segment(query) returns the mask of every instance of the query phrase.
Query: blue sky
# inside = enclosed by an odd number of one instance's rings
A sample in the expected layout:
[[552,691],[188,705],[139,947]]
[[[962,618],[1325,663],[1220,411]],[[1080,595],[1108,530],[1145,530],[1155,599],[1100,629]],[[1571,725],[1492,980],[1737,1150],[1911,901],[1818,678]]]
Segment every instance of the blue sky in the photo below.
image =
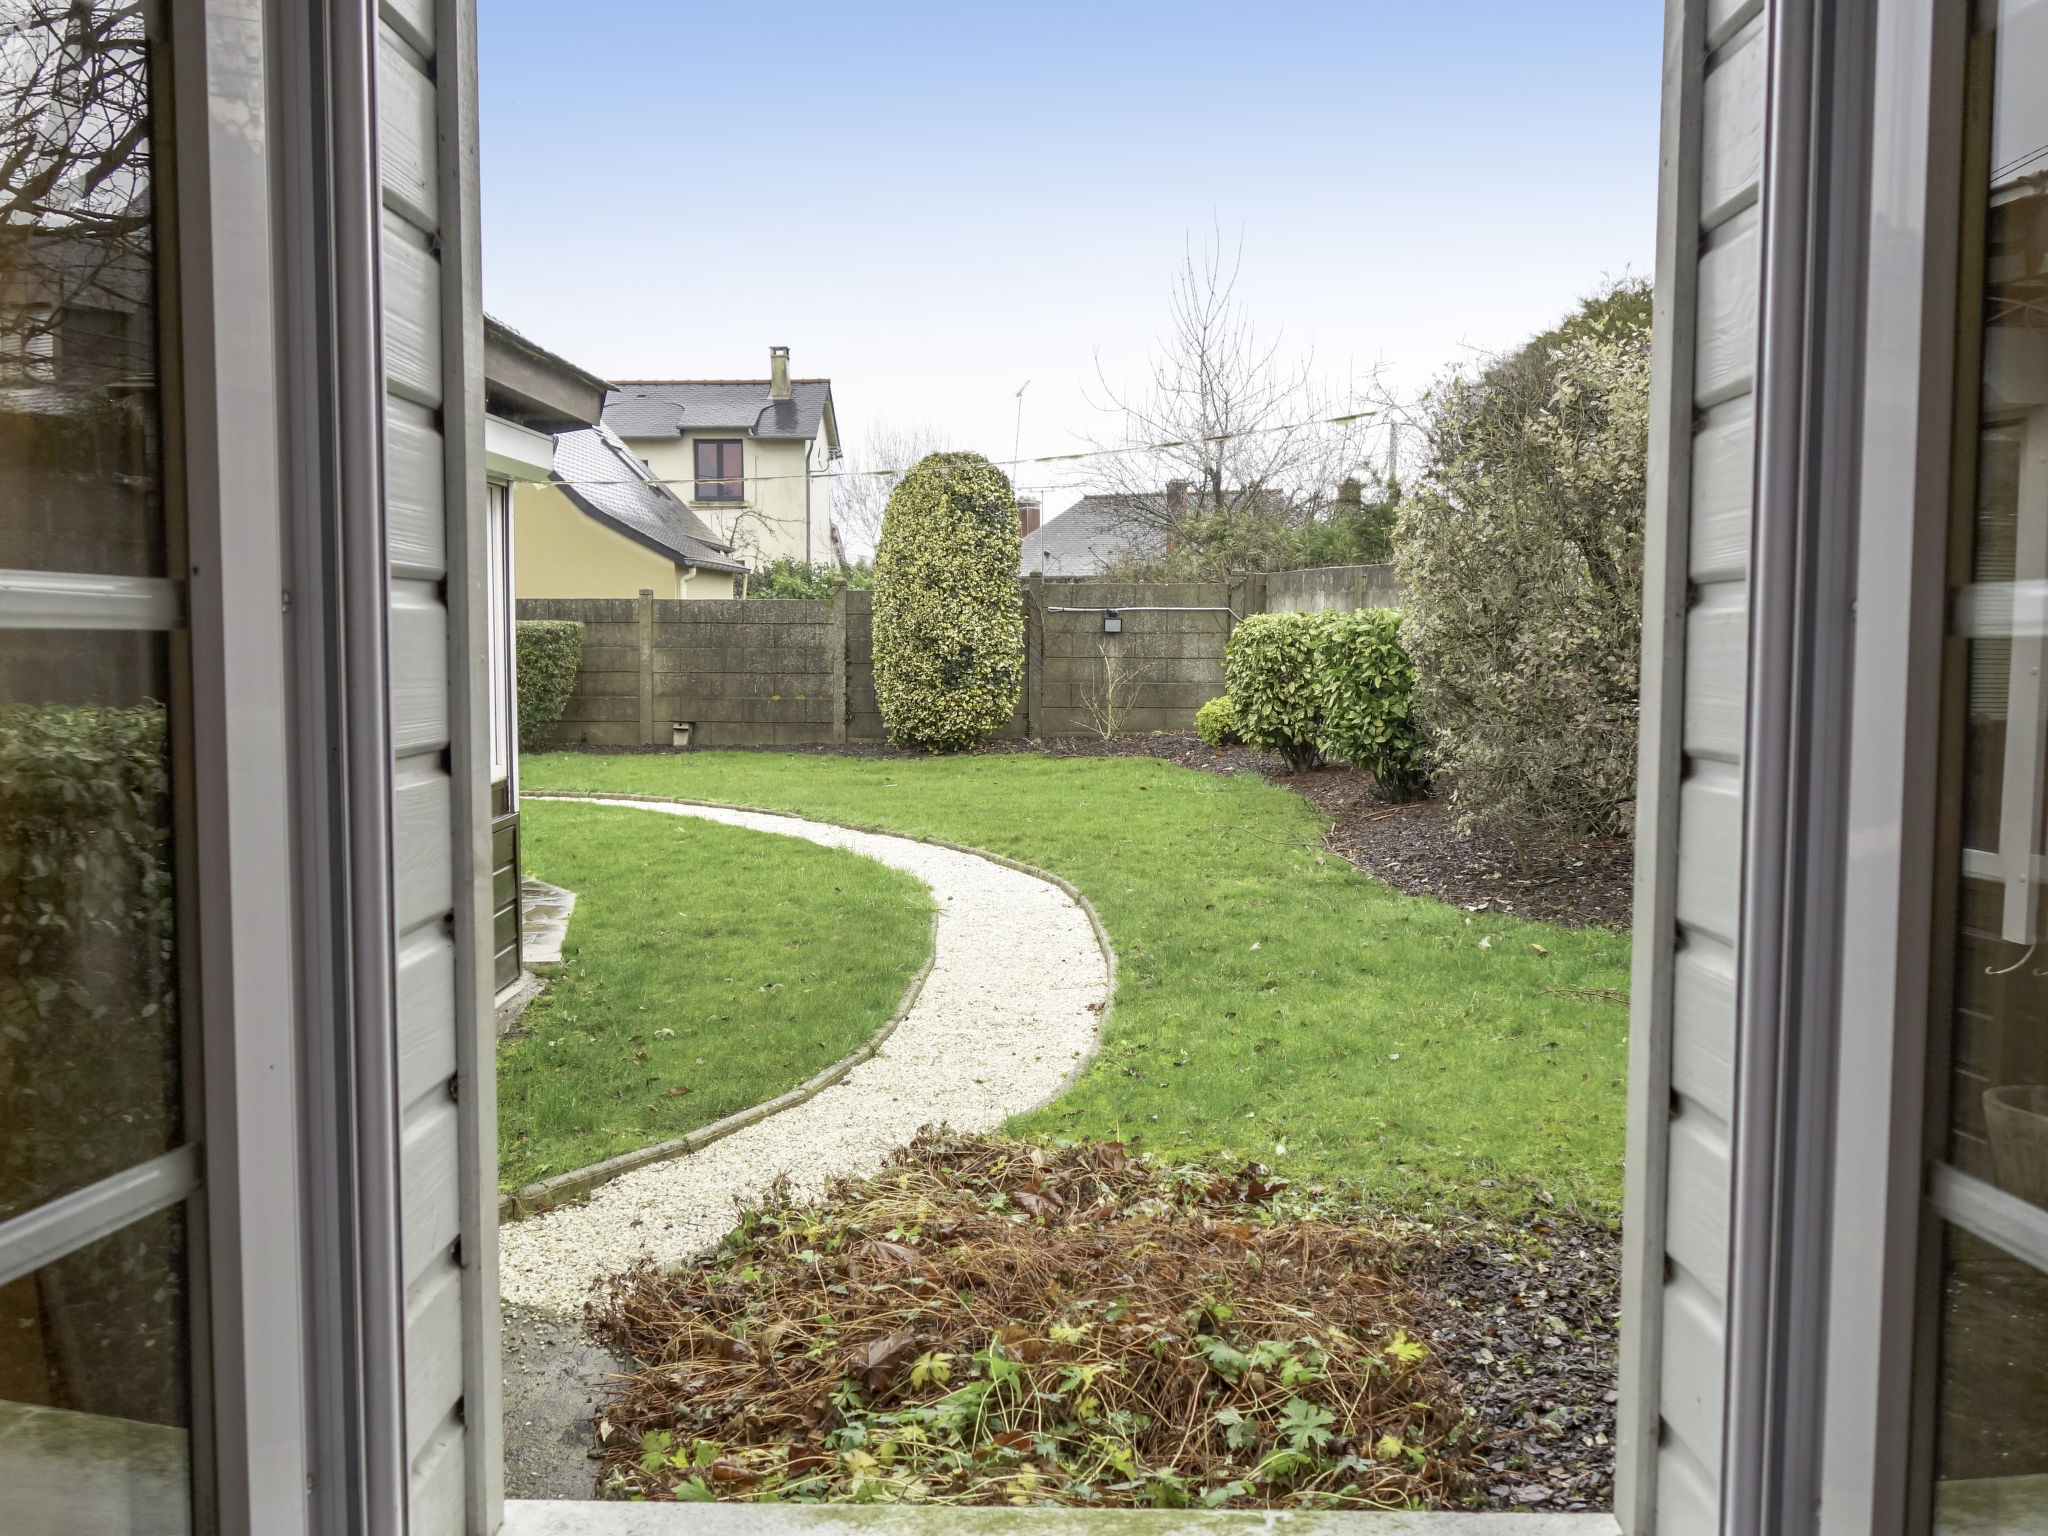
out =
[[1167,285],[1186,245],[1218,227],[1244,250],[1240,293],[1256,317],[1338,386],[1378,365],[1404,387],[1538,330],[1604,277],[1652,267],[1661,6],[1650,0],[1491,3],[1274,0],[1255,5],[1133,0],[712,6],[652,0],[480,0],[486,307],[533,338],[607,377],[759,377],[770,343],[791,345],[799,376],[828,375],[849,437],[876,423],[933,425],[951,445],[1009,457],[1017,387],[1026,380],[1023,451],[1050,454],[1116,435],[1096,378],[1135,379],[1163,324]]

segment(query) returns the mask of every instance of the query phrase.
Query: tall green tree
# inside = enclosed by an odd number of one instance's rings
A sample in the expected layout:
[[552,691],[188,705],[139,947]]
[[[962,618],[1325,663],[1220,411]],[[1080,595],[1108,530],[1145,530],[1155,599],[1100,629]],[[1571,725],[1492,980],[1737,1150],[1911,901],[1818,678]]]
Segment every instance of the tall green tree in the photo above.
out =
[[1518,839],[1620,832],[1632,826],[1638,705],[1650,353],[1648,284],[1627,281],[1592,296],[1556,327],[1473,374],[1452,379],[1430,398],[1427,469],[1404,503],[1396,535],[1398,565],[1411,596],[1402,636],[1415,665],[1419,709],[1431,731],[1438,774],[1462,809]]

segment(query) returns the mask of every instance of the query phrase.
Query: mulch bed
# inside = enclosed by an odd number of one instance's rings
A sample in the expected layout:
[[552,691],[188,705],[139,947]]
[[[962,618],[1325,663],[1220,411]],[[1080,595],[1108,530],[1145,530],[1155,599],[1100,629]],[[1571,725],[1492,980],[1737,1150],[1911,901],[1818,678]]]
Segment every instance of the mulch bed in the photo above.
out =
[[1462,1396],[1482,1427],[1484,1502],[1491,1507],[1571,1511],[1608,1509],[1612,1505],[1621,1234],[1616,1228],[1562,1213],[1509,1224],[1495,1220],[1441,1221],[1408,1242],[1402,1272],[1424,1302],[1417,1332],[1450,1365]]
[[592,1319],[597,1338],[638,1368],[615,1382],[597,1414],[607,1497],[818,1500],[872,1497],[921,1502],[1129,1507],[1602,1508],[1612,1499],[1613,1234],[1560,1215],[1509,1226],[1474,1218],[1460,1226],[1388,1221],[1319,1187],[1297,1192],[1259,1167],[1157,1166],[1112,1142],[1063,1147],[925,1134],[873,1179],[841,1182],[817,1205],[774,1199],[746,1214],[719,1252],[674,1275],[646,1266],[616,1279]]
[[[1275,754],[1243,747],[1211,749],[1192,733],[1158,733],[1102,739],[1092,737],[998,740],[977,749],[980,755],[1045,755],[1063,757],[1145,757],[1219,774],[1257,773],[1306,797],[1333,820],[1326,846],[1358,869],[1407,894],[1430,896],[1473,911],[1494,910],[1516,917],[1578,927],[1626,928],[1631,921],[1633,848],[1626,836],[1521,848],[1482,827],[1461,828],[1459,814],[1442,799],[1393,806],[1380,798],[1373,778],[1333,765],[1294,775]],[[875,741],[788,747],[683,749],[787,752],[883,759],[923,757],[927,754]],[[674,752],[676,748],[579,748],[601,753]]]

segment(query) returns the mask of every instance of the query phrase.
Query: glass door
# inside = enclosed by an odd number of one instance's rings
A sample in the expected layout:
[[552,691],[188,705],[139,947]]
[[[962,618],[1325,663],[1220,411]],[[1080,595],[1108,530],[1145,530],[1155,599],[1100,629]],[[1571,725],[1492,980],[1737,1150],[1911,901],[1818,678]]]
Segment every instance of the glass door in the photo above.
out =
[[165,491],[154,176],[160,34],[155,8],[129,0],[0,0],[0,547],[0,1527],[93,1536],[192,1531],[192,1290],[187,1213],[199,1187],[188,1018],[182,1005],[177,840],[183,662],[178,534]]
[[2048,947],[2041,887],[2048,869],[2048,405],[2048,0],[1979,0],[1972,34],[1961,345],[1968,415],[1959,446],[1954,522],[1952,625],[1961,645],[1952,717],[1962,721],[1958,877],[1952,917],[1953,994],[1934,1082],[1932,1203],[1940,1218],[1938,1292],[1927,1309],[1934,1336],[1934,1529],[1957,1534],[2048,1530]]

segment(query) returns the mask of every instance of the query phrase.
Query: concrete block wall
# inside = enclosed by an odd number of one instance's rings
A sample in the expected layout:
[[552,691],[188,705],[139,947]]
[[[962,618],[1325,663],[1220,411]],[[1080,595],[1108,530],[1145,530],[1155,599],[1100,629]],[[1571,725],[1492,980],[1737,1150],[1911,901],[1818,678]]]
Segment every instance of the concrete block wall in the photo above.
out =
[[1264,574],[1261,579],[1266,600],[1258,611],[1269,612],[1308,611],[1352,611],[1373,607],[1399,608],[1405,605],[1405,590],[1390,563],[1313,568]]
[[845,739],[845,603],[833,600],[675,600],[643,596],[636,600],[521,599],[517,611],[521,619],[567,619],[585,624],[584,649],[576,686],[554,738],[564,745],[668,745],[676,722],[690,722],[693,745],[719,746],[804,744]]
[[[669,745],[674,722],[690,722],[694,746],[770,746],[886,739],[872,681],[873,594],[846,590],[828,600],[521,599],[518,618],[576,620],[586,627],[578,681],[554,738],[562,745]],[[1230,584],[1111,583],[1084,578],[1029,577],[1022,583],[1026,628],[1026,675],[1017,710],[998,738],[1086,735],[1096,731],[1100,704],[1112,673],[1122,677],[1116,723],[1119,734],[1189,730],[1199,705],[1223,692],[1223,655],[1235,614],[1400,605],[1402,594],[1387,565],[1247,575]],[[1118,610],[1120,633],[1104,633],[1104,609]]]

